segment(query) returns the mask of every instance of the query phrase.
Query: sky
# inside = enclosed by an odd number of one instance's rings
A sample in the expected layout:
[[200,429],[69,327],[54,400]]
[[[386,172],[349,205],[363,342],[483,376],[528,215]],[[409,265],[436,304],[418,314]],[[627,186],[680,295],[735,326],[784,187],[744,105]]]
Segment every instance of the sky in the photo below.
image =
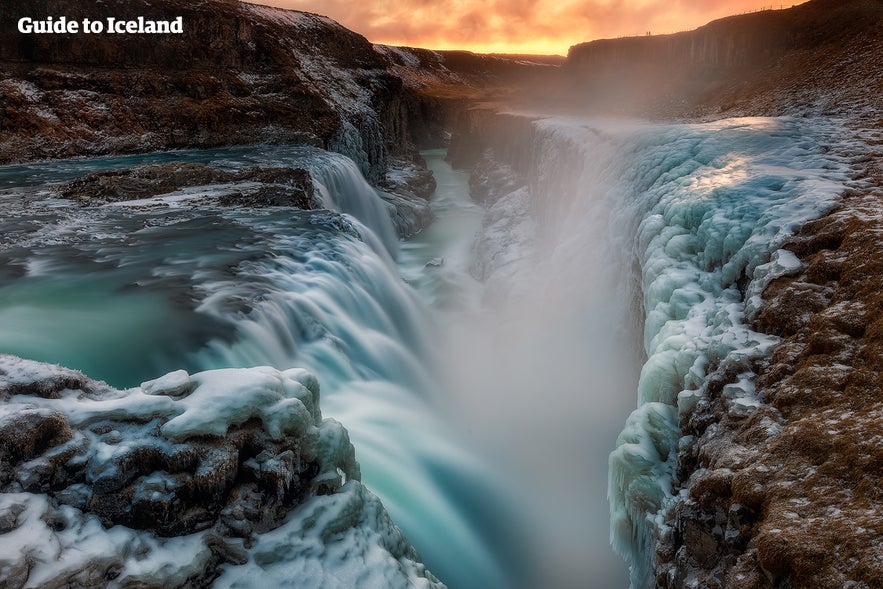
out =
[[313,12],[328,16],[376,43],[422,47],[434,49],[464,49],[480,52],[555,54],[565,55],[570,45],[589,40],[634,35],[670,33],[695,28],[717,18],[770,7],[790,7],[795,1],[773,5],[770,0],[430,0],[250,0],[258,3]]

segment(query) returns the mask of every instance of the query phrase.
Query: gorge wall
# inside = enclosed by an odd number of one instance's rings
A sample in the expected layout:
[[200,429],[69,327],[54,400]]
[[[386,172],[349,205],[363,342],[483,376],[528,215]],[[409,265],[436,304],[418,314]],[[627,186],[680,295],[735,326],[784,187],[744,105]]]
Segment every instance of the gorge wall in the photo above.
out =
[[874,68],[883,50],[883,3],[878,0],[815,0],[783,10],[768,10],[718,20],[692,31],[663,35],[602,40],[576,45],[570,49],[567,62],[567,92],[570,107],[667,117],[706,117],[795,114],[809,111],[829,114],[860,110],[879,100],[880,79]]
[[415,97],[404,90],[402,80],[386,71],[390,63],[363,37],[322,16],[224,0],[207,0],[197,3],[174,0],[157,2],[113,0],[99,4],[46,0],[30,3],[7,3],[0,7],[0,20],[13,26],[23,16],[38,18],[66,16],[73,20],[114,18],[184,19],[184,34],[152,35],[124,34],[21,34],[12,29],[0,39],[0,111],[0,162],[273,141],[306,142],[350,156],[373,184],[383,182],[390,158],[413,159],[415,152],[409,126],[407,102]]
[[[396,189],[398,177],[386,175],[390,167],[411,171],[411,189],[427,197],[433,185],[412,171],[423,167],[415,148],[444,146],[451,117],[470,100],[496,98],[526,85],[535,75],[549,75],[561,60],[539,63],[460,52],[445,52],[378,46],[326,17],[228,0],[110,1],[89,5],[63,0],[42,0],[26,4],[8,3],[0,7],[0,19],[11,28],[0,40],[0,163],[52,158],[265,142],[305,142],[352,157],[371,184]],[[47,18],[77,20],[183,18],[183,34],[20,34],[13,28],[20,17]]]
[[[879,423],[878,322],[867,310],[877,306],[875,242],[869,238],[880,224],[879,128],[852,133],[863,121],[850,119],[846,128],[823,121],[803,123],[797,118],[722,121],[691,137],[686,152],[673,147],[683,134],[698,132],[700,125],[648,125],[645,143],[629,144],[629,129],[641,124],[574,118],[548,124],[541,118],[476,109],[464,114],[450,147],[453,161],[473,166],[477,198],[490,193],[488,225],[492,231],[498,196],[521,188],[506,185],[514,173],[522,178],[529,195],[528,214],[543,220],[559,204],[548,200],[551,193],[579,200],[601,199],[600,210],[633,205],[685,187],[684,197],[641,219],[615,224],[639,278],[631,295],[648,306],[632,305],[635,320],[644,322],[646,362],[638,389],[646,410],[635,412],[623,431],[621,448],[611,456],[611,494],[614,542],[623,553],[631,551],[635,587],[728,587],[746,589],[801,587],[873,587],[879,585],[880,507],[876,481],[879,477],[879,437],[872,433]],[[697,283],[719,288],[733,318],[716,341],[718,325],[709,321],[707,331],[672,341],[667,352],[662,333],[678,336],[676,325],[685,316],[697,320],[712,297],[680,284],[693,253],[705,259],[698,271],[711,273]],[[796,217],[757,232],[778,207],[800,207],[810,192],[795,190],[811,171],[827,168],[834,183],[820,188],[825,197]],[[602,163],[598,174],[574,174],[574,170],[592,170],[621,139],[622,182],[610,182],[611,168]],[[741,142],[756,125],[760,148],[790,137],[777,151],[756,158]],[[707,346],[706,363],[692,364],[691,349]],[[741,244],[746,213],[754,237]],[[767,213],[751,222],[760,194]],[[729,233],[722,249],[715,246],[715,232]],[[643,464],[649,465],[647,484],[638,483]],[[678,244],[700,240],[692,254]],[[835,204],[835,211],[803,225]],[[717,199],[733,190],[733,201]],[[669,254],[678,262],[665,270]],[[807,163],[822,156],[825,166]],[[787,143],[800,147],[796,156]]]

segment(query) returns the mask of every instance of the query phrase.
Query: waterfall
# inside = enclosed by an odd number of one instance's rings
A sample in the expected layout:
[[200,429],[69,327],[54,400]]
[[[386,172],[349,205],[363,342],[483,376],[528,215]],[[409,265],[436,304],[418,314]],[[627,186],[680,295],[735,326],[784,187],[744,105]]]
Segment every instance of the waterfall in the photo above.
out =
[[[393,258],[398,246],[385,206],[346,157],[309,148],[261,146],[176,153],[177,160],[209,162],[229,170],[252,166],[296,165],[310,170],[323,203],[340,211],[214,209],[105,207],[87,210],[57,202],[10,214],[3,224],[6,241],[0,255],[8,271],[0,276],[0,317],[16,320],[22,331],[0,333],[3,351],[66,364],[124,387],[181,368],[193,372],[215,368],[263,366],[311,368],[320,378],[323,414],[344,423],[354,444],[365,486],[375,492],[430,569],[454,589],[505,588],[514,586],[519,567],[506,554],[519,518],[510,506],[509,493],[480,459],[461,443],[435,407],[442,391],[430,357],[435,329],[426,307],[401,277]],[[29,180],[76,173],[76,165],[49,163],[27,169]],[[102,169],[100,161],[84,160],[88,169]],[[129,156],[124,165],[141,163]]]
[[[823,152],[826,131],[791,119],[736,119],[705,125],[662,125],[542,117],[532,124],[532,142],[517,146],[523,184],[490,205],[482,222],[474,204],[440,200],[438,228],[400,249],[384,204],[348,158],[307,147],[260,146],[28,165],[7,172],[0,185],[40,184],[103,169],[153,161],[185,160],[238,169],[255,165],[304,167],[312,172],[322,204],[334,211],[100,207],[88,210],[36,195],[27,209],[7,199],[9,213],[0,223],[0,323],[0,351],[68,365],[125,387],[172,370],[259,366],[309,368],[321,381],[323,413],[346,425],[367,487],[376,492],[431,570],[454,589],[555,587],[620,586],[626,577],[608,542],[630,563],[633,587],[644,588],[652,583],[653,543],[665,531],[661,513],[671,503],[673,468],[680,440],[677,418],[702,396],[705,376],[715,366],[730,364],[740,379],[724,391],[748,411],[755,405],[750,360],[764,355],[777,340],[751,331],[744,322],[784,253],[778,250],[797,227],[831,207],[844,182],[844,167]],[[477,262],[468,254],[476,230]],[[451,189],[466,191],[465,177]]]
[[342,155],[328,153],[322,158],[315,158],[311,170],[314,181],[321,196],[322,203],[325,208],[346,213],[358,219],[371,230],[374,235],[382,242],[391,256],[395,257],[398,252],[398,239],[395,229],[390,221],[391,212],[377,193],[367,182],[352,160]]
[[[724,363],[738,369],[739,381],[724,392],[749,410],[756,404],[749,361],[766,356],[777,339],[754,332],[746,325],[746,300],[754,305],[775,264],[766,263],[783,255],[777,251],[797,228],[831,208],[845,181],[844,166],[824,154],[825,129],[813,128],[792,119],[737,119],[702,125],[655,125],[627,122],[550,118],[536,121],[529,175],[539,254],[517,273],[515,281],[543,294],[521,309],[547,323],[566,312],[568,295],[583,299],[575,308],[595,309],[596,317],[584,325],[583,360],[596,368],[594,375],[582,374],[576,355],[568,352],[573,332],[563,320],[559,325],[565,345],[553,338],[531,349],[541,351],[546,344],[572,360],[565,368],[570,375],[538,380],[544,403],[563,405],[562,414],[582,414],[589,426],[617,416],[617,399],[635,399],[635,388],[621,388],[628,380],[610,381],[609,371],[628,370],[636,377],[637,406],[625,422],[609,460],[610,537],[614,548],[630,564],[632,587],[653,587],[654,542],[665,532],[661,514],[671,501],[675,461],[680,440],[679,415],[691,408],[702,395],[707,371]],[[562,448],[558,461],[575,463],[590,448]],[[567,395],[567,382],[583,393]],[[640,354],[633,354],[629,338],[638,343]]]

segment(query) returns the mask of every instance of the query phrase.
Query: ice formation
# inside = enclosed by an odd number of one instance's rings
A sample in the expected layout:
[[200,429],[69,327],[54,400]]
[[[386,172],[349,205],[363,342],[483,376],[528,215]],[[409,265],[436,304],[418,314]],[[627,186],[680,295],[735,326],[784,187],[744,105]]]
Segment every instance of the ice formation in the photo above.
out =
[[302,368],[280,371],[267,367],[208,371],[192,374],[180,370],[128,390],[118,390],[60,367],[0,354],[0,455],[2,459],[0,509],[0,576],[8,587],[105,586],[181,587],[213,583],[219,587],[278,587],[297,577],[299,586],[321,588],[386,587],[440,587],[376,498],[359,483],[360,473],[346,432],[336,421],[321,418],[318,381]]
[[[581,200],[602,201],[611,227],[613,248],[637,257],[640,279],[633,291],[640,299],[644,317],[643,349],[646,356],[638,384],[638,407],[628,419],[610,459],[611,536],[614,547],[630,561],[634,587],[651,585],[653,539],[662,532],[660,513],[670,499],[673,460],[679,441],[678,415],[703,395],[704,376],[714,367],[728,363],[739,373],[739,381],[723,391],[747,412],[756,405],[750,361],[765,356],[776,338],[752,332],[745,324],[746,303],[755,307],[761,288],[773,278],[795,270],[793,255],[778,249],[801,224],[828,211],[843,188],[844,168],[823,154],[824,129],[811,129],[787,119],[733,119],[705,125],[655,126],[549,119],[536,123],[544,147],[537,171],[537,184],[551,194],[570,194],[579,207]],[[561,187],[561,176],[576,182],[572,187]],[[576,167],[561,175],[561,164]]]
[[[640,323],[635,331],[644,357],[638,366],[637,409],[629,416],[609,460],[609,494],[612,545],[630,564],[633,587],[651,587],[655,539],[666,532],[661,514],[672,499],[674,461],[680,440],[679,413],[688,410],[704,393],[705,375],[719,366],[730,367],[739,378],[723,390],[734,412],[750,413],[756,408],[751,361],[764,357],[777,340],[748,329],[745,316],[757,309],[764,286],[772,279],[800,270],[799,260],[780,247],[803,223],[828,211],[843,190],[847,167],[826,152],[829,130],[793,119],[735,119],[696,125],[655,125],[638,122],[533,115],[529,142],[493,146],[526,184],[513,184],[506,164],[478,173],[500,176],[489,183],[503,189],[491,199],[478,249],[481,274],[511,284],[510,295],[525,286],[541,294],[523,307],[526,318],[536,314],[548,325],[564,306],[568,289],[583,297],[583,309],[590,309],[612,280],[619,294],[606,304],[606,314],[623,320],[599,336],[594,356],[612,346],[621,347],[621,357],[630,354],[620,335],[630,330],[629,316]],[[596,392],[608,379],[603,368],[588,382],[574,365],[564,367],[583,387],[583,400],[569,399],[563,391],[568,382],[559,374],[556,386],[545,386],[549,402],[570,404],[572,412],[593,412],[600,402],[612,416],[614,403]],[[531,246],[511,259],[512,246],[532,242]],[[574,585],[585,565],[577,564],[568,581]],[[539,328],[520,337],[538,339],[548,328]],[[539,345],[525,361],[546,357]],[[630,397],[634,390],[617,390],[604,394]],[[570,338],[567,324],[561,325],[559,339]],[[606,324],[603,317],[592,320],[589,330]],[[575,450],[562,449],[571,461],[580,459]],[[560,356],[570,348],[552,341]],[[527,232],[506,230],[513,227],[532,229]]]

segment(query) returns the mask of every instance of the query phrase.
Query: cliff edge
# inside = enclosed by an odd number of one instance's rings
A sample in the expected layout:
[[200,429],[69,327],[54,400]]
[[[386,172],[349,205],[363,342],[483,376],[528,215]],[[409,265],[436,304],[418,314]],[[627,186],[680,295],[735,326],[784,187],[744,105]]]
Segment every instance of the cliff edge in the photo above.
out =
[[183,34],[24,34],[11,30],[0,39],[0,162],[276,141],[305,142],[352,157],[372,184],[383,183],[391,158],[413,159],[416,154],[403,107],[407,98],[401,79],[387,72],[388,62],[366,39],[323,16],[225,0],[109,1],[98,3],[41,0],[29,3],[7,3],[0,7],[0,20],[13,26],[21,17],[84,19],[183,19]]
[[567,59],[569,106],[595,111],[669,118],[711,119],[738,116],[776,116],[788,114],[827,115],[852,114],[880,107],[881,85],[878,65],[883,54],[883,3],[878,0],[814,0],[790,8],[764,11],[717,20],[695,30],[666,35],[601,40],[572,46]]

